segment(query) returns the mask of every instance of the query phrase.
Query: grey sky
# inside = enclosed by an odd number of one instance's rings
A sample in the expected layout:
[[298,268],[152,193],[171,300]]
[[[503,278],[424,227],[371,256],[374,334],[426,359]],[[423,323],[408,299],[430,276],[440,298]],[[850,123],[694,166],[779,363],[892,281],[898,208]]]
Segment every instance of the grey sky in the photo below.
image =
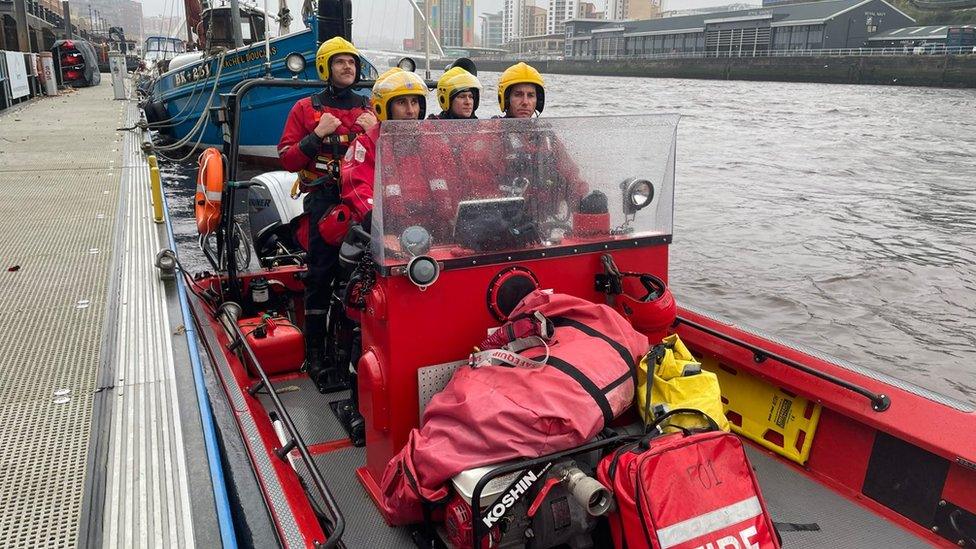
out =
[[[412,35],[413,19],[412,8],[408,0],[353,0],[354,20],[354,38],[360,46],[374,48],[384,48],[393,43],[398,43],[405,37]],[[168,17],[173,14],[174,26],[182,19],[183,9],[183,0],[143,0],[143,15],[163,15]],[[670,10],[717,6],[733,3],[761,3],[761,0],[664,0],[664,9]],[[497,12],[502,9],[503,0],[475,0],[476,11],[480,14]],[[301,0],[286,0],[293,14],[300,14]],[[269,12],[277,12],[278,0],[268,0]],[[606,0],[589,0],[597,4],[598,9],[603,9]],[[527,0],[543,7],[547,4],[547,0]],[[263,7],[263,0],[259,0],[258,7]],[[241,0],[252,4],[256,0]],[[302,23],[295,22],[292,29]],[[223,0],[213,0],[217,4]]]

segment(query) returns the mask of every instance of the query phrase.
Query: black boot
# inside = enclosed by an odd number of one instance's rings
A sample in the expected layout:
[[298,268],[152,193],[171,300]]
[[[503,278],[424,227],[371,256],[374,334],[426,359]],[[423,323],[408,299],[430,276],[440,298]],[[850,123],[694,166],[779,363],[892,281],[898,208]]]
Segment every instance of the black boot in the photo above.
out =
[[317,380],[322,373],[324,368],[323,359],[324,351],[321,347],[315,346],[306,346],[306,358],[304,366],[304,370],[308,375],[311,380],[317,384]]
[[324,394],[336,392],[344,390],[349,386],[345,375],[337,368],[332,364],[327,361],[323,361],[323,366],[318,375],[314,380],[316,383],[319,391]]
[[352,400],[344,400],[336,403],[336,416],[340,423],[347,432],[353,445],[357,447],[365,446],[365,421]]

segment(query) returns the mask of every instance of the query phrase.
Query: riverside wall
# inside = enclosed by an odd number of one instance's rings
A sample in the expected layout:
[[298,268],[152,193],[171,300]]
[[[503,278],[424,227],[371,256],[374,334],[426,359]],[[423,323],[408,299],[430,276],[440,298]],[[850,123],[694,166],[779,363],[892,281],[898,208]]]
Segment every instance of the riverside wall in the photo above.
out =
[[[907,55],[884,57],[790,57],[671,59],[630,59],[591,61],[569,60],[529,62],[543,73],[612,76],[769,81],[918,86],[965,88],[976,88],[976,55],[944,56]],[[508,61],[477,60],[478,69],[486,71],[502,71],[514,62]]]

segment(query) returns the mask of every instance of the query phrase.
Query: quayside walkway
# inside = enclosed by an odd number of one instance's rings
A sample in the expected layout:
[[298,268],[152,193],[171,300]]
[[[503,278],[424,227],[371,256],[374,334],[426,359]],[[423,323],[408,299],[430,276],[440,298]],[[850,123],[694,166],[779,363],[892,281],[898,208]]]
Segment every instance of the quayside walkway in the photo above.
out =
[[147,164],[139,151],[140,135],[118,129],[139,119],[134,102],[112,100],[111,78],[104,78],[101,85],[25,104],[0,114],[0,547],[213,547],[221,545],[199,407],[174,282],[160,280],[153,264],[156,252],[169,246],[165,225],[153,223]]

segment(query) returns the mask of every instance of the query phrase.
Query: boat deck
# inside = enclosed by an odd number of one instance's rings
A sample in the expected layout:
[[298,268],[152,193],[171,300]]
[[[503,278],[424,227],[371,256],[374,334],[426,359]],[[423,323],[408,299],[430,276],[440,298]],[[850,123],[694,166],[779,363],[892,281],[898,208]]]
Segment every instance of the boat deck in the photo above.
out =
[[[746,444],[750,461],[757,474],[770,512],[781,531],[785,549],[859,549],[873,547],[923,548],[931,546],[911,533],[875,514],[866,508],[820,484],[762,450]],[[329,403],[345,397],[345,393],[319,394],[307,378],[296,377],[274,383],[283,402],[312,449],[316,465],[326,476],[329,486],[348,523],[342,540],[349,549],[414,547],[408,529],[388,527],[353,472],[365,463],[365,449],[348,447],[334,449],[335,435],[343,431],[329,410]],[[299,471],[307,477],[303,467]]]
[[159,280],[152,262],[158,250],[170,246],[165,226],[152,222],[147,164],[141,154],[139,134],[117,130],[139,120],[135,102],[112,100],[111,78],[104,78],[101,85],[27,103],[0,116],[0,286],[0,407],[0,538],[7,547],[133,546],[220,546],[213,491],[203,448],[203,434],[185,336],[176,326],[183,325],[174,283]]

